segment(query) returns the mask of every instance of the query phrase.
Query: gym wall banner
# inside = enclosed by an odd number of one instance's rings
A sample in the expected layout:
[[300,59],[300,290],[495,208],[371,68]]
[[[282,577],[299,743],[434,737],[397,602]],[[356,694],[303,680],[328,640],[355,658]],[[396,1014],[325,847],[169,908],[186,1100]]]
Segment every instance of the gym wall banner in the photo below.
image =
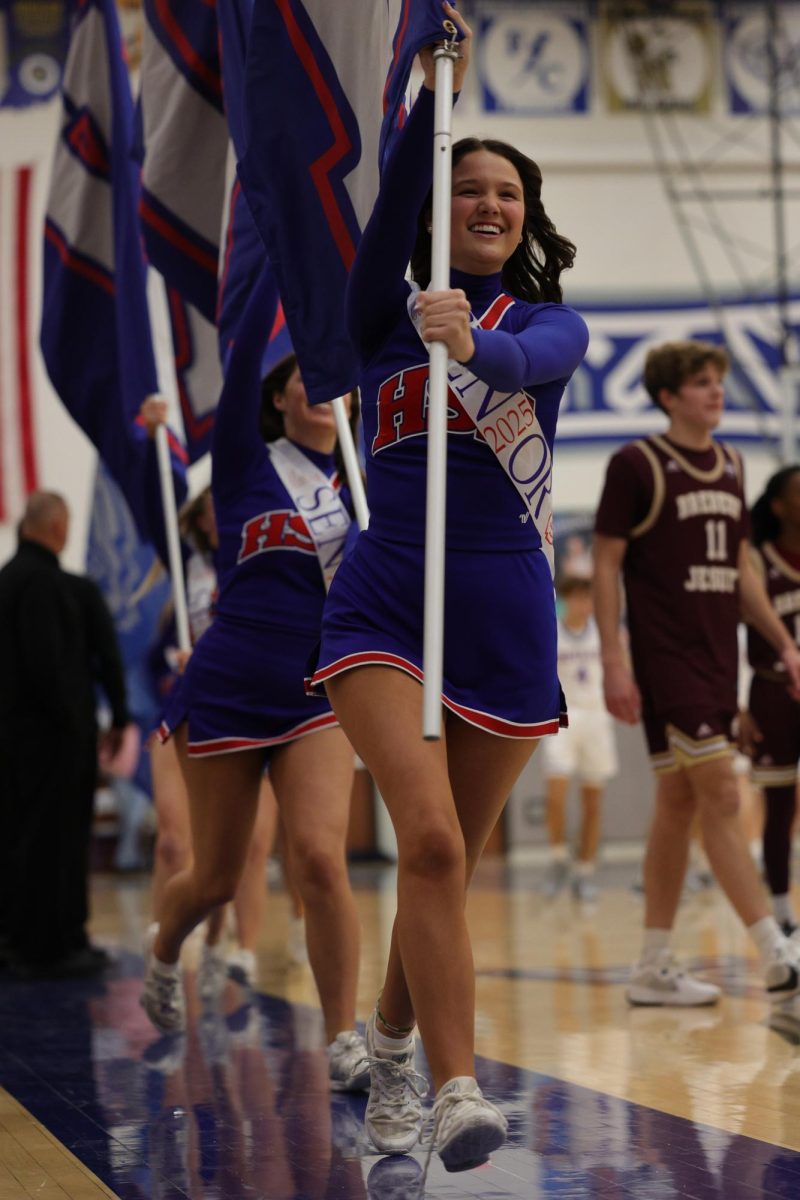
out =
[[590,87],[590,57],[588,43],[588,11],[585,3],[504,4],[479,0],[468,10],[477,32],[477,69],[482,107],[488,112],[521,115],[581,114],[587,112]]
[[619,6],[607,3],[601,7],[600,42],[600,59],[606,106],[610,113],[628,113],[651,109],[700,114],[710,113],[715,73],[715,24],[710,6],[677,1],[669,8],[669,15],[655,15],[643,4],[625,6],[621,16]]
[[800,113],[800,80],[797,73],[798,56],[800,52],[800,4],[787,2],[778,4],[775,11],[778,33],[770,47],[770,32],[765,5],[729,2],[725,7],[723,60],[729,110],[735,114],[766,114],[769,110],[771,96],[772,50],[777,57],[779,109],[785,115]]
[[[696,339],[718,343],[725,340],[733,361],[726,379],[726,412],[723,428],[725,437],[734,441],[757,441],[779,438],[786,397],[785,384],[780,375],[779,325],[774,298],[758,302],[727,299],[723,307],[725,332],[724,340],[715,314],[704,300],[694,298],[595,304],[570,295],[569,302],[575,305],[589,324],[590,342],[586,356],[567,387],[558,426],[559,443],[628,439],[658,431],[664,420],[653,406],[640,380],[647,349],[663,341]],[[790,299],[789,322],[796,335],[800,330],[800,295]]]
[[24,107],[49,100],[59,89],[69,39],[71,17],[75,8],[75,0],[0,0],[0,107]]

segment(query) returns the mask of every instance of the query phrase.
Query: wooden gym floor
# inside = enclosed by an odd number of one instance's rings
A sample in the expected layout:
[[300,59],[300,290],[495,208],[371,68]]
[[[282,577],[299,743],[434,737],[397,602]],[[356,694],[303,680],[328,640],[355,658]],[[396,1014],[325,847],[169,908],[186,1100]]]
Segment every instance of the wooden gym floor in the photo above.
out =
[[[689,1010],[628,1009],[622,993],[626,972],[638,949],[642,908],[631,867],[605,867],[596,904],[578,906],[567,893],[550,902],[542,898],[535,871],[483,863],[469,905],[477,974],[477,1042],[480,1083],[510,1118],[511,1138],[488,1167],[453,1177],[433,1159],[425,1195],[432,1198],[559,1197],[722,1200],[800,1197],[800,1009],[771,1016],[747,940],[716,888],[687,895],[682,905],[675,944],[686,961],[723,986],[724,999],[716,1008]],[[381,1159],[365,1141],[362,1126],[364,1097],[330,1096],[313,983],[308,968],[288,967],[285,949],[288,904],[280,889],[273,894],[260,948],[260,978],[257,995],[228,982],[216,1011],[201,1010],[191,969],[186,972],[191,1022],[185,1039],[158,1038],[139,1007],[142,933],[148,920],[148,880],[102,876],[93,880],[93,937],[115,954],[115,966],[97,980],[25,983],[0,976],[0,1200],[94,1200],[115,1195],[123,1200],[407,1200],[417,1196],[424,1154]],[[394,871],[359,866],[353,870],[363,928],[363,958],[357,1015],[364,1020],[377,992],[394,909]]]

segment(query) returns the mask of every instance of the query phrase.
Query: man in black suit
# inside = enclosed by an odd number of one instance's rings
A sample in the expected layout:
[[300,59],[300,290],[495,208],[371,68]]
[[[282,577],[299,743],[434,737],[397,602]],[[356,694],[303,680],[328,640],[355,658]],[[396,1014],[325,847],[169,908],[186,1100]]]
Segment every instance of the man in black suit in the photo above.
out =
[[108,956],[90,945],[86,934],[88,861],[97,755],[96,684],[102,687],[112,711],[112,727],[106,735],[112,750],[128,720],[123,670],[111,617],[94,582],[61,570],[58,557],[67,541],[69,514],[63,498],[53,492],[31,494],[20,526],[18,551],[0,571],[0,898],[0,931],[5,943],[5,955],[13,971],[27,977],[90,974],[103,968]]

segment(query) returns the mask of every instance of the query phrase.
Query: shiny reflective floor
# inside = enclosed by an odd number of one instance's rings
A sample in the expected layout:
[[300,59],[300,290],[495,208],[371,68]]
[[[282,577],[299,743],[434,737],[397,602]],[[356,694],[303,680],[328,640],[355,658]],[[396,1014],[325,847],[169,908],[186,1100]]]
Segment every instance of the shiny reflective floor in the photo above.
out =
[[[597,903],[578,907],[566,896],[544,901],[533,872],[489,864],[482,867],[469,903],[478,978],[478,1080],[511,1121],[509,1142],[484,1169],[449,1176],[433,1156],[425,1194],[432,1198],[559,1197],[721,1200],[800,1197],[800,1021],[791,1012],[770,1020],[755,959],[726,904],[714,889],[685,898],[676,941],[682,955],[725,989],[721,1005],[705,1010],[628,1010],[621,986],[640,939],[641,900],[630,888],[632,869],[607,868]],[[229,982],[215,1010],[200,1008],[191,968],[186,978],[191,1020],[185,1039],[158,1038],[140,1009],[141,958],[138,949],[148,913],[148,881],[95,880],[93,936],[115,952],[115,966],[100,980],[28,983],[0,977],[0,1176],[0,1200],[90,1200],[111,1194],[125,1200],[378,1200],[416,1199],[425,1153],[384,1159],[371,1152],[361,1127],[365,1097],[330,1096],[314,987],[307,968],[288,967],[285,952],[287,905],[282,892],[274,893],[260,951],[261,981],[256,995]],[[365,1019],[376,993],[394,911],[394,873],[361,869],[354,873],[365,938],[358,1016]]]

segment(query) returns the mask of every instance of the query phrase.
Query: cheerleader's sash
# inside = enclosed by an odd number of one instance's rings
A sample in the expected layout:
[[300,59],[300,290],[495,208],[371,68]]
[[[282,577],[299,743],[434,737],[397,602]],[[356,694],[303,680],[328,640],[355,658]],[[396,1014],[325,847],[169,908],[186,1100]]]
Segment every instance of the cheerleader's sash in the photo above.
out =
[[342,559],[346,540],[351,521],[338,490],[327,476],[288,439],[281,438],[267,445],[273,467],[291,499],[295,509],[303,519],[315,548],[326,589],[327,590]]
[[[448,362],[449,388],[472,421],[517,491],[527,511],[521,517],[532,521],[540,536],[541,546],[553,576],[554,570],[552,484],[552,452],[536,415],[535,400],[523,391],[507,393],[497,391],[478,378],[464,365],[450,358]],[[470,315],[471,326],[494,330],[505,313],[514,303],[513,297],[501,294],[489,306],[479,320]],[[424,345],[429,349],[420,332],[420,315],[415,309],[416,287],[408,298],[409,315]]]

